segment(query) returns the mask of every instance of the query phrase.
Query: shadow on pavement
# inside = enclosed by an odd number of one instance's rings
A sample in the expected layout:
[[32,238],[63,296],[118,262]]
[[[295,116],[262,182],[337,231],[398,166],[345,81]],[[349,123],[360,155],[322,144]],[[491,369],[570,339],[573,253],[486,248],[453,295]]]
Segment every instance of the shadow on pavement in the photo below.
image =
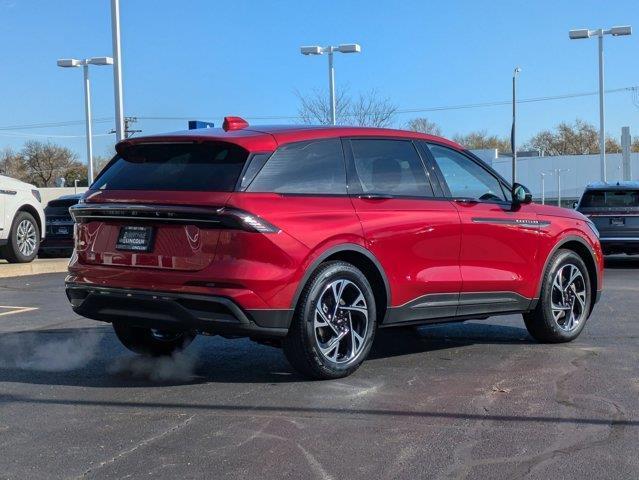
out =
[[138,409],[143,408],[168,410],[172,409],[198,411],[204,413],[258,415],[273,415],[314,416],[321,414],[329,415],[333,418],[338,417],[348,418],[353,415],[370,416],[384,416],[402,418],[425,419],[439,419],[549,424],[570,424],[639,427],[639,420],[618,418],[586,418],[531,415],[507,415],[415,410],[372,409],[294,406],[234,405],[198,403],[113,401],[75,399],[35,398],[18,395],[0,395],[0,403],[21,403],[37,405],[55,405],[82,406],[106,408],[131,408]]
[[[0,334],[0,381],[33,384],[78,386],[102,388],[109,387],[130,388],[211,383],[271,383],[304,382],[309,381],[294,372],[279,349],[257,344],[245,339],[199,338],[188,349],[172,359],[155,359],[130,353],[121,346],[109,326],[94,328],[53,329]],[[369,358],[377,359],[456,348],[477,344],[533,344],[525,329],[508,326],[477,323],[436,325],[416,328],[403,327],[378,330]],[[69,356],[66,360],[59,356]]]

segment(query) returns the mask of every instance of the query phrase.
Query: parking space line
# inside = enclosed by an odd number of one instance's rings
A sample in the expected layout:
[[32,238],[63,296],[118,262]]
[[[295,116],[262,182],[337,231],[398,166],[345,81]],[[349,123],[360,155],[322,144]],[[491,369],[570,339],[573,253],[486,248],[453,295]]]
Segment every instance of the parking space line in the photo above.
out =
[[0,316],[4,316],[13,314],[22,313],[30,311],[38,310],[38,308],[36,307],[26,307],[8,306],[4,306],[0,305],[0,309],[5,309],[10,311],[0,311]]

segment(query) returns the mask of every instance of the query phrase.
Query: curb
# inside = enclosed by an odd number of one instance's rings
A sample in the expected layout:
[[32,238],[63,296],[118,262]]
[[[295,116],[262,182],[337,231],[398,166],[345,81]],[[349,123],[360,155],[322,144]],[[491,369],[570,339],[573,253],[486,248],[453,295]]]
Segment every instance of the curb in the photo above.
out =
[[68,268],[69,258],[61,258],[59,259],[37,259],[30,263],[18,264],[10,264],[4,261],[0,260],[0,278],[14,277],[53,273],[59,273],[66,272]]

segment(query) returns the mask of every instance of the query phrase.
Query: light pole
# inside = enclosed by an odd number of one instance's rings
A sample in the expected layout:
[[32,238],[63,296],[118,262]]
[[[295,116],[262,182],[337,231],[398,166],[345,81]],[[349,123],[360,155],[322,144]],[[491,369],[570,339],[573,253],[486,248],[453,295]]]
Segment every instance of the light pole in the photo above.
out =
[[570,169],[566,169],[556,168],[555,170],[554,168],[554,172],[557,177],[558,198],[558,206],[561,207],[561,175],[563,172],[567,172],[571,170]]
[[516,80],[518,76],[521,71],[521,67],[516,67],[513,72],[512,83],[512,119],[511,140],[512,162],[512,181],[513,185],[516,181],[517,175],[517,164],[516,135]]
[[114,78],[115,119],[116,142],[125,138],[125,123],[123,102],[122,85],[121,56],[120,31],[120,17],[119,0],[111,0],[112,39],[113,50]]
[[112,57],[94,57],[83,60],[71,59],[61,59],[57,61],[57,65],[64,68],[75,67],[83,67],[85,112],[86,132],[87,163],[88,167],[88,185],[90,186],[93,180],[93,157],[92,134],[91,101],[89,70],[89,65],[97,65],[101,66],[114,64]]
[[541,199],[542,205],[545,205],[545,176],[549,174],[549,172],[542,172],[544,171],[540,172],[541,182]]
[[304,46],[300,47],[300,50],[303,55],[321,55],[328,53],[329,81],[330,111],[331,122],[332,126],[336,124],[335,86],[334,81],[334,73],[333,56],[334,52],[347,53],[361,53],[361,46],[358,44],[343,44],[336,47],[334,46],[323,47],[317,46]]
[[605,183],[607,179],[606,174],[605,141],[605,115],[604,92],[604,63],[603,40],[603,35],[623,36],[632,34],[632,26],[616,26],[607,30],[603,29],[579,29],[569,31],[569,38],[573,40],[590,38],[594,36],[598,37],[599,79],[599,103],[600,125],[599,139],[600,157],[601,180]]

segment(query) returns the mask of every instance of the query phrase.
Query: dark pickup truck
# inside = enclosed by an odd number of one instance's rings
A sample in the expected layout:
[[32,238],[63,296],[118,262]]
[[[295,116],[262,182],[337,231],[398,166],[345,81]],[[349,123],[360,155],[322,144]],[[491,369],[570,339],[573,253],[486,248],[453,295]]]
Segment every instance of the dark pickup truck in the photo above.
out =
[[633,181],[624,181],[612,183],[599,182],[588,185],[576,207],[579,212],[589,217],[599,231],[600,235],[600,240],[604,254],[624,253],[629,254],[639,254],[639,182]]

